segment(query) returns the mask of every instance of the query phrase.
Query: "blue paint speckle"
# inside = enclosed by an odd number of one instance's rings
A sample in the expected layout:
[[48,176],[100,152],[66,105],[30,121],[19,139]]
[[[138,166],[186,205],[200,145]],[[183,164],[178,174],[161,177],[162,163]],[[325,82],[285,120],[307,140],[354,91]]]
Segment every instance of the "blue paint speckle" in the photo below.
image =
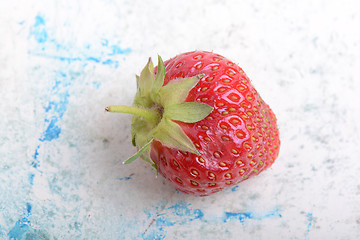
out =
[[58,121],[58,119],[56,118],[54,119],[52,119],[49,124],[45,131],[44,131],[42,136],[39,140],[43,142],[46,141],[51,141],[55,139],[59,138],[59,136],[61,132],[61,128],[56,125],[56,124]]
[[105,65],[110,65],[114,64],[114,61],[110,59],[108,59],[104,61],[101,63]]
[[177,223],[171,221],[165,216],[161,216],[157,219],[156,220],[156,226],[161,228],[165,226],[173,226]]
[[83,60],[79,57],[72,57],[56,56],[47,56],[43,55],[43,57],[47,57],[59,60],[63,62],[65,62],[70,63],[78,61],[82,61]]
[[68,100],[70,95],[68,91],[68,87],[69,87],[71,83],[68,78],[69,78],[67,74],[60,72],[56,76],[54,85],[51,90],[50,95],[50,99],[48,103],[44,108],[48,116],[45,117],[44,121],[47,125],[47,126],[41,137],[38,139],[42,142],[49,141],[59,138],[62,129],[58,126],[59,120],[61,120],[66,111],[69,100]]
[[29,229],[29,224],[30,222],[26,219],[28,218],[22,218],[16,222],[14,227],[10,230],[8,234],[9,238],[10,239],[19,240],[22,238],[23,234],[27,232]]
[[166,233],[161,231],[162,232],[156,231],[152,231],[148,233],[147,232],[146,236],[143,236],[143,240],[162,240],[166,237]]
[[30,32],[30,37],[34,37],[35,40],[39,43],[44,43],[46,42],[48,38],[48,34],[46,29],[45,26],[45,21],[43,17],[41,16],[36,16],[35,18],[35,22]]
[[32,207],[30,203],[26,203],[26,207],[27,215],[28,217],[31,213]]
[[307,229],[305,235],[305,240],[308,240],[309,239],[309,235],[311,227],[313,223],[313,215],[312,213],[308,213],[307,216],[308,223],[307,225]]
[[233,192],[237,191],[239,187],[237,184],[236,186],[232,187],[231,190]]
[[105,60],[101,63],[104,65],[111,65],[109,66],[113,65],[116,69],[118,67],[119,63],[118,61],[110,60],[112,59],[108,59],[106,60]]
[[126,54],[131,52],[131,49],[129,48],[123,49],[117,45],[113,45],[109,48],[111,48],[112,52],[107,55],[112,56],[122,54]]
[[37,146],[33,155],[33,159],[36,160],[38,160],[39,152],[38,151],[40,146]]
[[29,218],[31,214],[32,207],[30,203],[26,203],[26,210],[21,219],[16,222],[14,227],[8,232],[8,236],[10,240],[18,240],[22,239],[22,237],[30,228],[29,223],[30,225],[30,221]]
[[34,184],[34,180],[35,174],[34,173],[30,173],[28,176],[28,178],[30,185],[33,185]]
[[250,219],[254,218],[254,216],[252,212],[242,212],[238,213],[230,212],[225,212],[225,217],[224,215],[223,221],[226,222],[234,220],[238,220],[243,223],[245,219]]
[[87,56],[86,61],[92,61],[98,63],[101,61],[99,58],[93,57],[88,57]]
[[282,215],[279,211],[280,211],[277,207],[276,209],[264,215],[263,216],[264,220],[265,218],[280,217],[281,219]]
[[101,82],[95,81],[92,82],[92,83],[95,88],[98,89],[99,89],[100,85],[101,87]]
[[45,21],[44,18],[38,15],[38,16],[35,17],[35,22],[34,27],[37,27],[45,25]]
[[190,221],[197,220],[195,219],[200,219],[204,216],[203,212],[199,209],[192,209],[190,208],[190,204],[185,202],[180,202],[170,207],[167,209],[172,210],[172,213],[178,216],[182,217],[186,216],[189,218],[186,220]]
[[104,38],[101,42],[101,45],[105,47],[107,47],[109,43],[109,40],[105,39]]
[[118,180],[123,181],[127,181],[132,179],[130,176],[128,177],[117,178]]
[[68,99],[69,95],[67,91],[65,94],[58,94],[56,95],[60,98],[59,101],[49,101],[47,106],[44,108],[46,112],[50,112],[48,111],[53,110],[59,118],[62,118],[65,112],[66,112],[66,108],[68,103]]
[[38,161],[39,151],[40,145],[38,145],[35,150],[35,152],[34,152],[32,161],[30,165],[36,169],[39,167],[39,159]]

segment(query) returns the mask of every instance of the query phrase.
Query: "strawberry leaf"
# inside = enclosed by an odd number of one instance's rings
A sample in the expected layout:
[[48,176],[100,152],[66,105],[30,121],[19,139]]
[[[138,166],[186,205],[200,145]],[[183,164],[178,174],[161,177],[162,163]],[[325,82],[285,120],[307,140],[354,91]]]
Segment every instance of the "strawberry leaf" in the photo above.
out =
[[184,151],[190,152],[198,155],[199,154],[195,146],[191,140],[184,132],[178,124],[169,119],[164,117],[160,122],[157,127],[153,130],[152,135],[155,139],[159,141],[163,144],[169,147]]
[[159,95],[160,98],[158,103],[164,107],[170,105],[184,102],[188,95],[190,91],[199,81],[204,75],[205,74],[199,74],[199,75],[188,78],[182,78],[178,79],[175,81],[170,82],[159,90]]
[[210,114],[213,109],[212,107],[208,105],[203,103],[193,102],[183,102],[185,103],[175,104],[171,105],[164,108],[164,117],[166,117],[170,119],[188,123],[192,123],[197,122],[203,119]]
[[132,162],[142,155],[143,154],[145,150],[147,150],[150,145],[154,139],[152,138],[149,142],[144,145],[140,150],[128,159],[122,163],[124,164],[128,164]]

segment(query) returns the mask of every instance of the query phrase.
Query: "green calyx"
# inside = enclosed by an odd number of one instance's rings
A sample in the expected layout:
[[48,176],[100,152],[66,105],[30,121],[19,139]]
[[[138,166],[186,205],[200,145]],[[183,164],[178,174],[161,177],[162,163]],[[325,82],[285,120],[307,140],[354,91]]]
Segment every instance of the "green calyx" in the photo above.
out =
[[133,145],[138,147],[138,152],[123,163],[128,164],[140,156],[146,161],[150,162],[156,168],[149,157],[150,147],[154,139],[160,142],[165,146],[187,152],[199,154],[191,139],[187,136],[179,125],[175,121],[190,123],[198,122],[208,116],[213,109],[211,106],[202,103],[194,102],[184,102],[190,91],[199,81],[203,74],[192,77],[175,79],[164,86],[165,70],[164,64],[160,56],[158,56],[158,68],[155,76],[152,60],[150,59],[138,77],[137,75],[137,92],[132,106],[110,106],[104,109],[109,112],[116,112],[129,113],[133,115],[131,129],[133,140]]

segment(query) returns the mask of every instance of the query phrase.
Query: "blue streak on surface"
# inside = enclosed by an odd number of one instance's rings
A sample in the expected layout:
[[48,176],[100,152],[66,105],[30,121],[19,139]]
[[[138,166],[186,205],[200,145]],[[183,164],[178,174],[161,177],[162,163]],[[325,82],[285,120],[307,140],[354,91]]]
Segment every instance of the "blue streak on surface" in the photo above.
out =
[[114,61],[110,59],[108,59],[104,61],[101,63],[105,65],[110,65],[114,64]]
[[243,223],[245,219],[250,219],[254,218],[254,216],[252,212],[241,212],[237,213],[231,212],[225,212],[225,217],[224,215],[223,221],[226,222],[234,220],[238,220]]
[[88,57],[87,56],[86,61],[92,61],[98,63],[101,61],[99,58],[93,57]]
[[[120,40],[115,43],[110,43],[109,39],[101,39],[98,46],[94,46],[94,50],[92,50],[92,46],[89,44],[85,45],[83,49],[79,49],[72,45],[66,45],[51,37],[48,32],[45,19],[43,16],[37,15],[35,18],[35,22],[30,29],[29,37],[36,40],[40,48],[36,48],[35,51],[30,51],[29,54],[37,56],[42,57],[58,60],[69,63],[76,62],[89,62],[98,63],[112,67],[118,68],[119,64],[119,61],[113,58],[120,55],[124,55],[128,54],[132,52],[132,48],[124,48],[120,46]],[[101,51],[98,50],[100,46]]]
[[57,118],[53,119],[52,119],[49,124],[45,131],[44,130],[43,135],[39,140],[43,142],[46,141],[51,141],[58,138],[61,132],[61,128],[55,124],[59,121],[58,120]]
[[199,209],[192,209],[191,204],[184,202],[179,202],[175,204],[162,210],[158,207],[155,208],[156,211],[154,215],[149,211],[144,211],[148,214],[148,218],[153,217],[153,222],[149,228],[149,230],[143,235],[143,239],[149,240],[152,239],[164,239],[166,235],[166,228],[169,227],[179,225],[186,225],[193,221],[197,220],[201,221],[204,215],[204,213]]
[[[51,141],[58,138],[61,132],[61,129],[58,125],[59,121],[63,116],[66,111],[69,97],[68,87],[70,84],[67,75],[61,72],[57,71],[54,86],[51,88],[49,101],[46,107],[44,107],[46,115],[44,119],[45,129],[38,140],[41,142]],[[31,204],[27,202],[26,205],[26,211],[21,218],[15,224],[15,225],[8,233],[9,239],[21,239],[24,234],[29,230],[31,210],[32,208]],[[40,16],[36,16],[34,25],[30,28],[30,36],[34,37],[36,41],[42,48],[40,49],[44,50],[48,37],[47,31],[45,26],[46,24],[44,18]],[[40,142],[35,149],[30,166],[38,170],[40,164],[39,157],[39,150],[41,146]],[[31,187],[33,186],[35,174],[30,172],[28,176],[28,181]]]
[[313,223],[313,215],[312,213],[308,213],[307,216],[308,221],[307,228],[305,235],[305,240],[308,240],[309,239],[309,235],[311,227]]
[[263,214],[258,213],[250,211],[244,212],[224,212],[223,221],[224,222],[235,221],[233,220],[243,223],[248,219],[261,220],[269,218],[274,218],[278,217],[281,218],[282,216],[280,213],[280,212],[279,208],[275,208],[275,209],[267,213]]
[[164,239],[166,236],[166,231],[168,227],[173,227],[187,225],[194,221],[200,221],[204,223],[217,223],[238,222],[244,224],[248,220],[255,220],[260,221],[265,219],[274,218],[282,218],[279,207],[277,207],[270,211],[264,213],[262,212],[247,211],[243,212],[231,212],[227,211],[222,214],[224,215],[217,216],[205,215],[201,209],[192,209],[191,204],[181,201],[171,206],[166,208],[162,208],[158,206],[151,211],[145,211],[148,217],[148,219],[152,218],[153,219],[149,227],[145,233],[142,237],[147,240],[154,239]]
[[60,72],[57,75],[54,86],[52,87],[50,99],[46,107],[44,108],[46,113],[49,115],[44,120],[45,123],[47,123],[47,126],[41,137],[38,139],[42,142],[49,141],[59,138],[60,132],[61,134],[61,129],[58,125],[59,120],[61,120],[63,116],[67,109],[69,94],[68,85],[69,87],[70,83],[66,74]]
[[263,219],[268,218],[276,217],[280,217],[281,219],[282,215],[280,212],[280,210],[281,209],[277,208],[276,209],[272,211],[267,213],[268,214],[263,215]]
[[128,177],[117,178],[118,180],[123,181],[127,181],[132,179],[130,176]]
[[117,55],[122,54],[120,55],[126,54],[131,52],[131,49],[129,48],[123,49],[121,48],[117,45],[113,45],[109,48],[111,48],[112,52],[107,55],[112,56]]
[[35,152],[34,152],[32,161],[30,165],[36,169],[39,167],[39,159],[38,161],[39,151],[40,145],[38,145],[35,150]]
[[[174,214],[181,217],[187,217],[186,221],[193,221],[197,219],[201,219],[204,215],[202,211],[199,209],[194,209],[190,208],[190,206],[191,204],[184,202],[180,202],[168,207],[168,210],[172,210],[172,214]],[[183,223],[182,221],[181,223]]]
[[107,59],[101,62],[103,63],[101,64],[106,65],[113,66],[114,68],[118,68],[119,64],[119,62],[117,61],[115,61],[111,59]]
[[[46,22],[44,16],[36,15],[34,23],[30,28],[29,35],[29,39],[35,40],[36,46],[33,50],[28,50],[30,55],[56,60],[67,64],[68,68],[72,62],[82,62],[84,67],[89,63],[101,64],[109,67],[118,68],[119,62],[115,57],[119,55],[129,54],[132,50],[129,48],[122,49],[118,44],[109,44],[109,40],[103,39],[100,44],[102,48],[100,52],[97,45],[94,52],[89,44],[83,49],[79,49],[72,45],[64,44],[51,36],[48,31]],[[61,131],[59,124],[66,111],[69,100],[69,86],[71,85],[70,78],[66,74],[59,71],[59,69],[55,69],[56,76],[54,85],[51,90],[48,103],[45,107],[44,130],[39,138],[39,142],[35,149],[30,165],[32,167],[39,171],[40,162],[39,159],[39,149],[47,142],[52,141],[60,137]],[[15,224],[15,225],[8,233],[9,239],[22,239],[23,235],[29,230],[30,226],[31,205],[26,202],[26,211],[21,218]],[[34,181],[35,173],[28,173],[28,182],[32,188]],[[94,83],[94,85],[97,89],[101,83]],[[23,24],[24,20],[18,24]]]
[[[45,53],[31,52],[30,53],[30,54],[36,56],[51,59],[59,60],[63,62],[71,63],[76,62],[81,62],[85,63],[90,62],[99,63],[103,65],[115,68],[119,68],[119,61],[108,58],[104,59],[103,57],[99,57],[84,55],[86,56],[76,56],[72,57],[68,56],[64,56],[69,53],[67,53],[60,55],[53,55]],[[113,56],[115,55],[109,54],[109,56]]]
[[[35,39],[40,45],[41,42],[42,47],[34,51],[30,51],[29,54],[36,56],[52,59],[59,60],[63,62],[71,63],[75,62],[92,63],[98,63],[107,66],[115,68],[119,68],[119,61],[113,58],[117,57],[116,56],[128,54],[132,52],[132,48],[124,48],[120,47],[120,41],[116,44],[109,45],[109,40],[105,39],[101,40],[100,44],[93,49],[90,45],[86,45],[83,50],[79,51],[76,47],[63,45],[56,40],[49,37],[45,27],[45,20],[41,16],[37,16],[34,25],[31,29],[30,33],[30,37]],[[53,50],[55,49],[57,51],[46,51],[49,49]],[[101,51],[97,51],[99,47],[102,48]]]
[[45,53],[32,52],[28,52],[32,55],[35,56],[42,57],[50,59],[61,60],[59,61],[70,63],[74,62],[83,61],[83,59],[79,57],[70,57],[57,55],[53,55]]
[[30,203],[26,203],[26,209],[23,215],[23,217],[16,222],[14,227],[8,232],[9,239],[14,240],[18,240],[22,239],[23,234],[24,234],[29,230],[30,226],[29,227],[30,222],[29,218],[31,214],[32,207]]

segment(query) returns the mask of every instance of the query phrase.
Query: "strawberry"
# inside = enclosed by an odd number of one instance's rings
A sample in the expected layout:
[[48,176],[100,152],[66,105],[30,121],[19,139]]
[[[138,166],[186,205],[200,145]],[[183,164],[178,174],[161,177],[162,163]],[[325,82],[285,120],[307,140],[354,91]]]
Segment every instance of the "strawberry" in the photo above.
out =
[[203,51],[195,51],[181,54],[164,62],[159,56],[158,67],[154,69],[151,59],[137,78],[138,90],[132,107],[122,106],[110,106],[105,109],[111,112],[123,112],[133,114],[132,127],[133,144],[138,147],[138,152],[123,163],[129,163],[139,157],[150,163],[177,189],[182,192],[199,196],[206,196],[239,183],[257,174],[270,167],[278,156],[280,144],[279,135],[275,115],[266,103],[261,98],[242,69],[231,61],[217,54]]

